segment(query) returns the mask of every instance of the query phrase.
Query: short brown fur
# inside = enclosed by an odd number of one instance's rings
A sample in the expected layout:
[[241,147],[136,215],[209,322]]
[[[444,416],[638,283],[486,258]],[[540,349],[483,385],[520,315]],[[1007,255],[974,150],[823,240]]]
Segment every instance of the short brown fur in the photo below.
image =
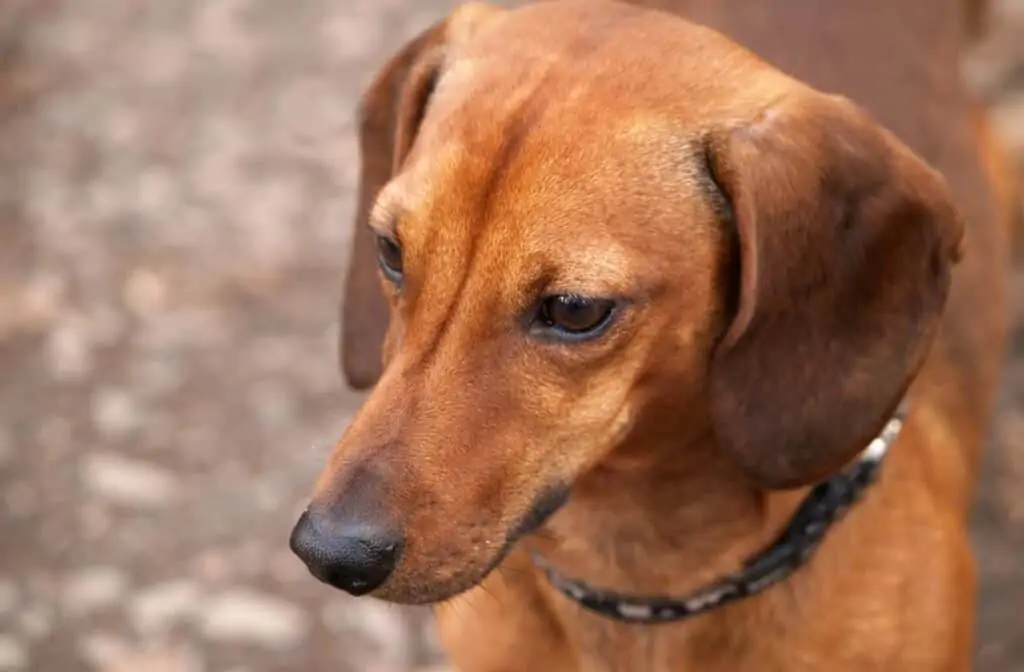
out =
[[[552,1],[509,12],[475,4],[465,7],[406,47],[383,70],[364,99],[364,167],[355,255],[346,292],[344,365],[352,384],[374,389],[330,458],[313,495],[320,506],[375,489],[381,516],[400,523],[406,538],[401,564],[375,595],[399,602],[435,602],[445,648],[459,670],[969,670],[975,577],[964,524],[1006,338],[1005,281],[1009,242],[1010,175],[958,76],[962,5],[951,0],[672,2],[672,9],[741,43],[667,15],[611,2]],[[684,594],[730,572],[780,530],[808,485],[856,456],[908,390],[912,412],[875,488],[830,535],[811,565],[767,593],[677,625],[629,628],[582,611],[550,588],[532,566],[526,551],[537,550],[563,573],[618,592]],[[544,291],[620,297],[623,311],[601,339],[568,345],[531,336],[527,316]],[[406,269],[401,290],[376,276],[371,229],[400,239]],[[571,498],[540,530],[517,539],[514,532],[545,492],[571,485]]]

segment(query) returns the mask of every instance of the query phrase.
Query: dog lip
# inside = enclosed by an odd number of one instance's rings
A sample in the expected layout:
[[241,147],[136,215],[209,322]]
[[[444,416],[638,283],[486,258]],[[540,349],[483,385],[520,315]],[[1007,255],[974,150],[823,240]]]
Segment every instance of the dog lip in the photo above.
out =
[[571,494],[571,487],[562,483],[544,489],[535,499],[531,507],[517,525],[512,528],[507,536],[507,540],[509,544],[530,533],[535,531],[539,528],[567,503]]
[[533,504],[517,525],[510,530],[501,546],[489,561],[479,572],[474,573],[472,580],[463,582],[457,587],[450,590],[428,592],[429,597],[420,596],[411,600],[408,604],[436,604],[448,601],[480,585],[508,556],[520,538],[536,530],[567,503],[571,494],[571,487],[565,483],[545,488],[535,499]]

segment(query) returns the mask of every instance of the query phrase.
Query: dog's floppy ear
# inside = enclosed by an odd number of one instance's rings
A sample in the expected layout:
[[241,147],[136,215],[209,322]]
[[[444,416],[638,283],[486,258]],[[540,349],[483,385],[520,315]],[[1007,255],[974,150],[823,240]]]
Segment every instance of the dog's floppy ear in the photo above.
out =
[[461,6],[447,19],[426,30],[408,43],[386,63],[364,94],[360,106],[359,140],[362,162],[350,257],[342,304],[341,336],[339,346],[342,369],[350,385],[356,389],[365,389],[375,384],[381,373],[381,351],[388,324],[388,308],[378,280],[376,242],[367,224],[370,211],[382,187],[394,176],[412,146],[430,98],[441,74],[446,48],[453,40],[464,39],[482,20],[499,10],[485,4],[474,3]]
[[711,134],[707,148],[712,176],[729,201],[736,246],[730,321],[712,357],[709,388],[712,420],[719,443],[754,481],[766,487],[781,488],[810,484],[853,458],[880,430],[896,407],[922,364],[939,325],[949,289],[952,269],[959,257],[963,226],[942,177],[846,99],[802,90],[768,108],[757,121]]

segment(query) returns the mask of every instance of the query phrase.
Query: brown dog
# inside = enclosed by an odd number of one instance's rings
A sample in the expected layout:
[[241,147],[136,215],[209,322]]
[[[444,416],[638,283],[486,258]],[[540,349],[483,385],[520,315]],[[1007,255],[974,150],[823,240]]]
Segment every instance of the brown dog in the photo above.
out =
[[[362,133],[364,164],[358,254],[375,245],[380,278],[368,274],[369,254],[355,259],[348,290],[344,361],[349,380],[360,387],[376,383],[378,338],[384,338],[382,376],[331,457],[291,543],[316,576],[343,589],[399,602],[435,604],[446,649],[460,670],[960,670],[969,668],[974,586],[965,519],[1003,348],[1007,221],[996,211],[994,153],[981,151],[969,97],[958,78],[959,5],[951,0],[818,2],[811,0],[688,3],[688,15],[751,48],[760,58],[720,34],[662,13],[598,0],[566,0],[507,11],[470,4],[407,46],[385,68],[366,95]],[[769,589],[749,581],[723,605],[679,622],[636,627],[593,612],[596,594],[626,617],[647,618],[678,608],[627,596],[686,596],[729,575],[754,573],[746,559],[772,560],[765,552],[804,501],[863,465],[904,396],[911,412],[874,485],[839,524],[802,524],[796,540],[825,539]],[[556,578],[566,576],[627,597],[608,596]]]

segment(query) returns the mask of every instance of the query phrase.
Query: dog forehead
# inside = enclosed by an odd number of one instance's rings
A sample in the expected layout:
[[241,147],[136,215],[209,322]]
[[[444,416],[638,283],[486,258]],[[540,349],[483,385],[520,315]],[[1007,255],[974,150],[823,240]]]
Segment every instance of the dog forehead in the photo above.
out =
[[[660,228],[677,239],[679,226],[702,218],[708,205],[708,177],[705,168],[701,130],[654,110],[590,108],[550,97],[503,108],[501,112],[483,113],[473,106],[436,123],[429,118],[400,176],[386,188],[381,201],[389,211],[409,213],[401,222],[399,236],[409,246],[444,254],[448,251],[462,255],[472,249],[501,249],[506,256],[557,254],[557,248],[580,249],[580,230],[593,240],[641,246],[652,244]],[[494,244],[476,245],[482,235]]]
[[427,229],[441,228],[454,236],[500,225],[505,239],[524,238],[540,233],[571,238],[576,225],[583,221],[591,232],[614,233],[642,221],[652,223],[663,216],[684,216],[692,199],[701,198],[706,182],[700,133],[654,112],[640,111],[618,114],[607,111],[589,117],[583,110],[533,111],[519,108],[503,116],[489,115],[484,132],[476,116],[464,116],[450,122],[444,132],[426,133],[399,178],[386,189],[382,201],[401,204],[396,210],[415,214],[420,234],[407,228],[401,235],[405,239],[427,233]]
[[458,59],[445,71],[402,169],[385,193],[401,202],[403,211],[439,209],[454,216],[462,201],[471,212],[493,211],[521,214],[542,204],[549,214],[568,209],[578,215],[610,207],[609,198],[621,207],[633,196],[649,198],[668,189],[684,198],[702,162],[698,160],[710,122],[703,103],[684,105],[673,99],[659,105],[619,94],[615,84],[623,79],[585,71],[566,71],[533,62],[500,69]]
[[574,237],[577,223],[586,221],[589,233],[610,233],[618,238],[640,222],[683,221],[707,186],[701,154],[709,129],[730,119],[753,114],[761,100],[776,96],[784,77],[717,33],[669,16],[602,2],[541,3],[508,13],[450,48],[412,149],[399,175],[385,191],[384,202],[399,202],[399,210],[414,213],[401,235],[409,243],[422,236],[456,249],[455,240],[474,238],[480,230],[501,226],[501,237],[521,249]]
[[583,134],[606,136],[624,125],[655,131],[675,123],[674,133],[699,135],[713,125],[757,110],[760,101],[777,97],[779,86],[787,86],[784,77],[748,51],[714,31],[662,13],[619,3],[570,1],[544,2],[504,13],[483,28],[448,45],[416,145],[439,145],[425,138],[456,140],[478,152],[486,144],[513,144],[528,131],[535,140],[541,127],[561,135],[566,146]]

